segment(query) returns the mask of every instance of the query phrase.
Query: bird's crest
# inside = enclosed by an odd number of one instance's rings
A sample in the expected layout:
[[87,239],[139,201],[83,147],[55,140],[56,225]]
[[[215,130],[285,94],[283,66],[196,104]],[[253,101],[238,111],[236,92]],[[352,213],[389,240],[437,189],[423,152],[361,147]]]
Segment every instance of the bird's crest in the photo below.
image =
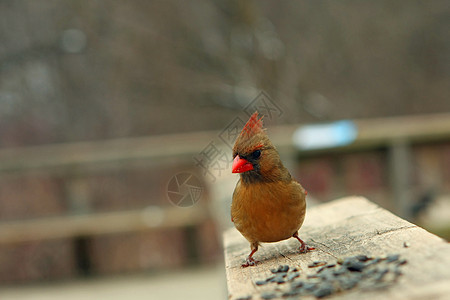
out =
[[249,119],[243,128],[240,135],[244,135],[248,138],[263,131],[263,123],[262,121],[263,117],[262,117],[258,119],[258,112],[256,111]]

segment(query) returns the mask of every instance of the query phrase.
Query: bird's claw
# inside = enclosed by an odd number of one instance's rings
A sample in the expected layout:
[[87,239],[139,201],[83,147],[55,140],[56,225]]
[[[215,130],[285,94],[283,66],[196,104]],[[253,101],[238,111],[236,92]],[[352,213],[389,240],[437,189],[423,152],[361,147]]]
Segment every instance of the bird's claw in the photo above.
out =
[[306,253],[310,251],[315,250],[315,247],[311,247],[305,244],[302,244],[299,249],[300,253]]
[[301,243],[301,245],[299,249],[300,251],[300,253],[306,253],[312,250],[316,250],[315,249],[314,247],[309,247],[303,240],[299,238],[298,233],[297,231],[293,236],[295,238]]
[[243,268],[251,266],[256,266],[256,265],[258,261],[256,261],[252,258],[251,257],[247,258],[245,263],[243,264],[242,265]]

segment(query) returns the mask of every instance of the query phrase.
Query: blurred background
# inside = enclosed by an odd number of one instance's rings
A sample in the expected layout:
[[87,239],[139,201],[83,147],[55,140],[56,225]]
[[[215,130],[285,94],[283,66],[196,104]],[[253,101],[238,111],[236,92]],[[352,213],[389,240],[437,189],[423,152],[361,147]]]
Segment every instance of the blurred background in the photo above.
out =
[[[246,119],[256,109],[262,114],[270,136],[294,176],[306,187],[311,205],[350,195],[361,195],[445,238],[450,240],[450,50],[448,1],[189,1],[112,1],[0,0],[0,298],[5,299],[74,299],[175,298],[217,299],[227,297],[221,245],[221,231],[230,226],[229,213],[232,192],[238,177],[230,174],[231,145]],[[351,121],[358,134],[345,145],[306,147],[292,137],[298,128],[305,130],[344,119]]]

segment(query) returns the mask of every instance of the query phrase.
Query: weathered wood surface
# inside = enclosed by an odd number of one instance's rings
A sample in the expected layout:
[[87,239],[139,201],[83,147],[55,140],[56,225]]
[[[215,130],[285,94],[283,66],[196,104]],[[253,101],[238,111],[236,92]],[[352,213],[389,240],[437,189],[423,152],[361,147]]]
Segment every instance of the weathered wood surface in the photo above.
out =
[[358,288],[329,296],[334,299],[450,299],[450,244],[425,230],[398,217],[362,197],[348,197],[311,208],[307,212],[305,223],[300,230],[300,237],[317,250],[304,254],[298,254],[299,243],[294,238],[277,243],[263,244],[253,257],[260,262],[256,267],[241,268],[241,266],[250,250],[249,244],[234,227],[224,232],[225,263],[229,298],[234,299],[252,294],[252,299],[260,299],[261,293],[273,290],[275,285],[256,286],[255,281],[265,278],[271,274],[270,270],[284,264],[295,266],[300,269],[303,277],[314,271],[307,267],[310,262],[317,261],[336,262],[337,259],[360,254],[376,256],[398,253],[409,262],[402,267],[403,275],[388,288],[379,290],[358,290]]

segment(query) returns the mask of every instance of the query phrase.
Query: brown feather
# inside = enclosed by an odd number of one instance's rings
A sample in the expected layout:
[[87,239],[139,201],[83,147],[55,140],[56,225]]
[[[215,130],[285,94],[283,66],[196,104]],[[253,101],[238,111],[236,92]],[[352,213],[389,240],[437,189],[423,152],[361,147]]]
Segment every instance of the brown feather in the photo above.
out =
[[300,184],[294,181],[288,183],[281,181],[276,182],[244,184],[238,181],[233,197],[231,213],[235,226],[250,243],[258,242],[275,242],[292,237],[299,229],[304,221],[306,205],[304,191]]

